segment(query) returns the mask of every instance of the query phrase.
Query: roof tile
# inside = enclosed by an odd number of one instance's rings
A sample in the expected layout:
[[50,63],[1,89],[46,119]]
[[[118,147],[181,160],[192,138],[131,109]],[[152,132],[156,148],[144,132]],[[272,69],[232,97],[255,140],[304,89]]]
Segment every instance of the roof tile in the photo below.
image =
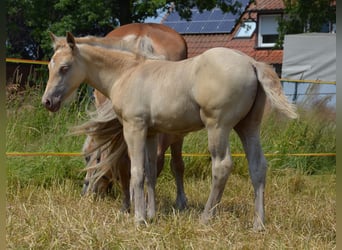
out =
[[283,0],[256,0],[256,9],[259,10],[277,10],[284,9],[285,7]]

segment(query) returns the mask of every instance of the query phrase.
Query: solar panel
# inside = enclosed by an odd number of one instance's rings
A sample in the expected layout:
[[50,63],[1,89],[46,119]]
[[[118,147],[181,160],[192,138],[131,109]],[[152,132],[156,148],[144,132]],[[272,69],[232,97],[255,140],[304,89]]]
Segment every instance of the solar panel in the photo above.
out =
[[191,22],[189,26],[188,25],[188,29],[187,31],[191,33],[201,33],[202,29],[203,30],[205,23],[203,22]]
[[204,28],[203,32],[208,33],[216,33],[218,28],[219,22],[217,21],[213,21],[215,22],[207,22],[205,26],[205,30]]
[[[174,29],[178,32],[182,34],[198,34],[205,33],[203,34],[218,33],[230,33],[235,25],[236,21],[239,17],[239,14],[227,13],[223,13],[221,9],[217,7],[211,10],[204,10],[202,13],[196,8],[191,9],[192,14],[191,21],[187,21],[181,18],[177,12],[173,12],[169,14],[166,18],[163,23],[164,24]],[[238,0],[242,3],[241,12],[245,9],[249,1],[250,0]]]
[[188,23],[184,22],[178,22],[180,23],[175,23],[174,25],[174,29],[180,33],[186,33],[187,29],[187,28],[189,25]]

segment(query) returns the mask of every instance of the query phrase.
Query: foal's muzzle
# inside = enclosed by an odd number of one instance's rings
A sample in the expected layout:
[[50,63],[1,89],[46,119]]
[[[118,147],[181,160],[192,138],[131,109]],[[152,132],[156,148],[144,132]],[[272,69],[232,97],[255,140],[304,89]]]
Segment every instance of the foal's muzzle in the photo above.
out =
[[42,100],[42,104],[43,104],[45,108],[52,112],[56,112],[60,109],[61,103],[61,99],[58,97],[45,97],[43,96]]

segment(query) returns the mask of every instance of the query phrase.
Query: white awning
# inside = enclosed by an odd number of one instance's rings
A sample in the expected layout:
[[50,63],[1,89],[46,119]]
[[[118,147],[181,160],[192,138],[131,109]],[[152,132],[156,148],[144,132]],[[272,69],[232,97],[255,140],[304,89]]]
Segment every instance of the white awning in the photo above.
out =
[[282,69],[282,78],[297,80],[311,80],[332,81],[336,81],[336,34],[326,33],[304,33],[306,34],[286,35],[284,41],[284,49]]

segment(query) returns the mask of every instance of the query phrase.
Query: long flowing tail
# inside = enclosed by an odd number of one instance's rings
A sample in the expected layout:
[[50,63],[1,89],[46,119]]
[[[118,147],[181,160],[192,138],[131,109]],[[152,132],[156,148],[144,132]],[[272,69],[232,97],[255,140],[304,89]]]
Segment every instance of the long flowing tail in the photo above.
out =
[[265,63],[253,61],[252,63],[255,69],[257,76],[258,80],[263,88],[273,107],[277,109],[282,113],[288,117],[294,119],[298,118],[298,115],[296,111],[296,106],[290,103],[284,94],[279,78],[273,68],[269,65]]
[[[91,149],[84,152],[85,156],[90,156],[90,160],[87,165],[86,170],[96,170],[91,177],[90,183],[95,183],[104,175],[109,171],[113,172],[115,176],[117,176],[120,159],[129,153],[127,153],[127,147],[123,135],[123,128],[116,116],[112,108],[111,102],[108,100],[93,113],[90,120],[83,124],[72,128],[69,134],[76,135],[87,135],[87,140],[91,140],[95,143]],[[104,153],[107,157],[102,157],[100,162],[96,163],[96,155],[101,155]]]

